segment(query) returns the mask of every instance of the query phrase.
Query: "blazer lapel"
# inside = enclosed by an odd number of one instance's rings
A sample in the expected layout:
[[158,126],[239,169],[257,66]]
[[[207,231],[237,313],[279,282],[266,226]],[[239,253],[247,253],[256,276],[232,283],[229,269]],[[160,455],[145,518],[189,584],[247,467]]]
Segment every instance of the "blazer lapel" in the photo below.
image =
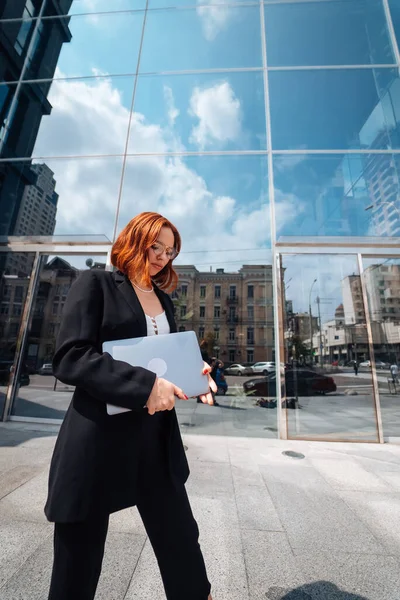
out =
[[[114,271],[113,276],[119,290],[130,307],[131,308],[138,325],[138,337],[144,337],[147,333],[147,329],[146,318],[142,307],[139,301],[136,293],[127,276],[118,271]],[[177,329],[174,313],[170,303],[167,298],[166,294],[155,285],[154,286],[155,292],[162,306],[165,311],[170,328],[170,333],[175,333]]]
[[129,278],[119,271],[114,271],[113,276],[116,282],[118,291],[122,294],[125,300],[130,307],[132,311],[138,326],[138,333],[137,337],[144,337],[147,333],[147,327],[145,315],[143,309],[133,288],[129,280]]

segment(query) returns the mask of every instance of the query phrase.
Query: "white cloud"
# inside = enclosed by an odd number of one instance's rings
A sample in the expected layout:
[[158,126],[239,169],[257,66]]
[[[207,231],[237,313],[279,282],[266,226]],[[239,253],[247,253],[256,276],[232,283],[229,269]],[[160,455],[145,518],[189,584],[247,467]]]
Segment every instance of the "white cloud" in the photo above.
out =
[[[182,233],[185,248],[178,262],[202,265],[225,266],[234,270],[246,262],[267,262],[271,259],[268,248],[270,236],[269,212],[266,199],[248,196],[245,205],[231,194],[214,193],[205,180],[195,169],[190,159],[167,156],[127,157],[122,198],[119,229],[136,214],[144,210],[159,211],[172,220]],[[122,105],[122,94],[113,88],[109,79],[90,82],[84,81],[66,81],[52,90],[51,102],[54,108],[52,116],[43,118],[35,152],[44,155],[49,146],[60,155],[70,154],[81,155],[95,149],[97,154],[122,153],[127,131],[127,109]],[[119,192],[122,157],[44,160],[54,172],[60,197],[57,218],[57,233],[70,234],[103,233],[111,237]],[[132,119],[131,137],[134,142],[135,152],[167,152],[173,143],[179,146],[180,142],[170,125],[164,128],[156,124],[147,122],[143,115],[135,113]],[[277,210],[282,210],[282,218],[292,220],[301,209],[294,196],[283,198]],[[223,130],[219,130],[216,135],[219,140],[224,138]],[[169,108],[174,105],[171,93]],[[213,159],[200,158],[206,162]]]
[[[43,117],[39,134],[35,149],[35,155],[47,156],[51,155],[55,156],[74,155],[78,147],[80,155],[101,154],[119,154],[123,152],[126,140],[129,118],[129,111],[122,105],[122,93],[113,86],[110,77],[90,80],[69,80],[53,81],[48,98],[53,110],[49,117]],[[109,130],[110,136],[105,137],[103,132]]]
[[203,34],[208,41],[213,41],[221,31],[225,30],[232,19],[234,15],[234,9],[228,6],[224,6],[224,0],[220,0],[219,5],[213,5],[211,0],[198,0],[198,4],[203,5],[197,7],[197,13],[201,20]]
[[164,98],[167,106],[169,123],[172,128],[175,124],[175,122],[181,112],[176,108],[173,95],[172,89],[168,86],[164,86]]
[[241,117],[241,105],[229,83],[226,81],[207,88],[201,89],[198,87],[194,88],[190,101],[190,114],[197,118],[199,122],[192,130],[190,141],[198,145],[203,150],[207,147],[217,144],[225,144],[228,142],[238,140],[242,132]]

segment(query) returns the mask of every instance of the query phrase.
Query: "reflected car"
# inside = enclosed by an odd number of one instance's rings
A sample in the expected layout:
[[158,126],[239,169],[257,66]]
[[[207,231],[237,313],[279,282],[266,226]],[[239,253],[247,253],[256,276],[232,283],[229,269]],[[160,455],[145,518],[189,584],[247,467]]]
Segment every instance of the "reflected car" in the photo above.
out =
[[377,360],[376,363],[376,368],[381,370],[385,369],[389,369],[390,367],[391,366],[387,363],[382,362],[384,361]]
[[[319,394],[326,394],[336,392],[337,388],[335,381],[331,377],[316,373],[313,371],[304,369],[295,371],[289,370],[285,372],[286,396],[292,396],[296,395],[296,388],[298,396],[307,396]],[[271,375],[260,379],[255,379],[247,381],[243,384],[243,388],[246,395],[276,397],[276,374]]]
[[252,371],[247,367],[244,366],[240,364],[233,364],[229,366],[231,367],[225,368],[225,374],[228,375],[236,376],[240,376],[248,374],[248,373]]
[[371,361],[369,360],[365,361],[364,361],[360,363],[359,362],[359,367],[362,368],[370,368],[371,366]]
[[[0,360],[0,385],[6,386],[9,384],[11,373],[13,366],[13,361]],[[28,373],[26,367],[23,366],[20,373],[19,382],[19,386],[28,386],[30,383],[30,378]]]
[[39,375],[53,375],[53,372],[52,363],[46,363],[42,365],[42,367],[38,370]]
[[268,375],[271,372],[275,371],[276,367],[275,362],[274,362],[268,361],[270,362],[258,362],[253,365],[252,364],[251,371],[253,373],[259,373],[264,375]]

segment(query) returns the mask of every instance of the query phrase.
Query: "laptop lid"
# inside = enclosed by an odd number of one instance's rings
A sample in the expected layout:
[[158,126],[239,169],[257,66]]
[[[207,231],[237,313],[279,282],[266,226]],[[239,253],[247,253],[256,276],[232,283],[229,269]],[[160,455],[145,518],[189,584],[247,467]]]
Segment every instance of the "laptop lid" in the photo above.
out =
[[[203,361],[196,334],[192,331],[150,336],[112,341],[103,343],[103,352],[107,352],[116,360],[124,361],[133,366],[139,366],[145,368],[180,387],[187,396],[193,397],[209,392],[208,378],[202,374],[203,366]],[[127,409],[120,409],[121,413]]]

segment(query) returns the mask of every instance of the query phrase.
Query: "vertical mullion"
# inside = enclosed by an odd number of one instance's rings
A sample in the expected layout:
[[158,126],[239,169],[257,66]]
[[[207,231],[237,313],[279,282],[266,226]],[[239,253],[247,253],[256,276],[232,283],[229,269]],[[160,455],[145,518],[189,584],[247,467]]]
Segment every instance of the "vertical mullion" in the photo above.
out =
[[280,316],[279,315],[279,307],[281,303],[279,296],[280,284],[278,270],[278,258],[275,254],[276,232],[276,221],[275,200],[271,127],[270,96],[268,70],[268,64],[266,40],[265,15],[264,2],[260,0],[260,16],[262,59],[266,125],[267,155],[268,194],[270,213],[270,240],[273,250],[272,270],[273,292],[274,328],[275,336],[274,336],[276,372],[277,419],[278,438],[287,439],[286,415],[282,412],[281,375],[280,368],[281,360],[279,329]]
[[368,340],[369,351],[371,367],[372,380],[375,400],[374,405],[378,438],[379,443],[384,443],[382,419],[380,399],[379,388],[377,377],[375,358],[369,307],[368,296],[365,283],[363,261],[362,256],[359,252],[357,256],[360,279],[364,308]]
[[3,411],[2,420],[4,421],[8,420],[12,410],[15,399],[18,383],[22,365],[22,361],[29,333],[29,325],[32,313],[35,296],[40,274],[42,254],[37,251],[35,257],[30,276],[30,279],[26,297],[16,345],[13,367],[13,373],[8,387]]

